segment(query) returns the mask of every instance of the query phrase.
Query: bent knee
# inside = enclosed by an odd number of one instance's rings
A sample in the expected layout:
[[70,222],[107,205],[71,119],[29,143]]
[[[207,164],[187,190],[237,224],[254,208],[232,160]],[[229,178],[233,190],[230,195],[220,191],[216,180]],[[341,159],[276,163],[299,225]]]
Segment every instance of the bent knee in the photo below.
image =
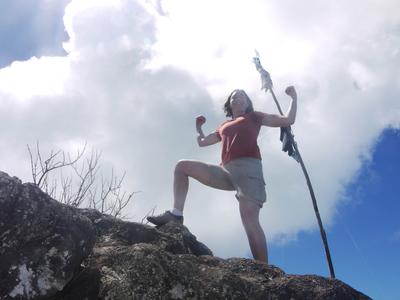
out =
[[187,174],[188,173],[190,169],[190,165],[192,161],[186,159],[182,159],[178,161],[175,167],[175,173],[183,173]]

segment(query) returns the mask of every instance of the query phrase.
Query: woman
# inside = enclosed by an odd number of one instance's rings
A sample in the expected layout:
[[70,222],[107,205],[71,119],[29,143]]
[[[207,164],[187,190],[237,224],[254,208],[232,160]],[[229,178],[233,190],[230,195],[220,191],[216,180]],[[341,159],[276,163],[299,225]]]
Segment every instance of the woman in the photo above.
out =
[[267,247],[264,233],[259,221],[259,211],[266,199],[265,185],[263,176],[260,151],[257,142],[260,126],[279,127],[286,127],[294,124],[297,110],[297,96],[294,86],[289,86],[285,92],[292,98],[290,106],[285,116],[254,111],[252,102],[244,91],[239,89],[233,91],[228,98],[224,106],[226,116],[232,118],[225,122],[214,132],[205,136],[202,129],[206,119],[202,116],[196,118],[196,128],[199,135],[197,139],[199,146],[203,147],[222,142],[222,161],[220,165],[213,165],[193,160],[182,160],[177,163],[174,176],[174,207],[172,211],[168,211],[158,216],[153,216],[146,218],[152,223],[159,226],[171,221],[183,223],[183,210],[188,189],[189,176],[206,185],[218,189],[231,191],[236,190],[236,197],[239,202],[240,213],[243,225],[248,238],[253,257],[257,260],[268,263]]

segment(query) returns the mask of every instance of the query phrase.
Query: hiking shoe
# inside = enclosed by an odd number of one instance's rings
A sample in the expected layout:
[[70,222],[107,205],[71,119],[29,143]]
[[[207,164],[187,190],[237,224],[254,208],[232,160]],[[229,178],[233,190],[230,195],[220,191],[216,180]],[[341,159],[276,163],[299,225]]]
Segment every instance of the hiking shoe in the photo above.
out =
[[148,215],[147,220],[157,226],[160,226],[165,224],[171,221],[183,224],[183,216],[177,216],[173,214],[169,211],[165,211],[164,213],[157,216],[149,216]]

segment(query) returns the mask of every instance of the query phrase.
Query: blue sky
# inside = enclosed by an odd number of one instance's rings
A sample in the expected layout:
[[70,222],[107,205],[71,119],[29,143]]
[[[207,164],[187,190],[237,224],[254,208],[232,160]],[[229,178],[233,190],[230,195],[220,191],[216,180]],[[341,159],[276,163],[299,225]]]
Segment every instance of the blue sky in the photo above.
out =
[[[63,148],[72,151],[86,142],[103,152],[103,165],[126,171],[127,190],[141,190],[131,208],[132,220],[140,220],[154,205],[159,210],[170,208],[171,171],[179,158],[194,158],[218,163],[219,147],[198,150],[194,142],[193,118],[200,113],[207,116],[206,130],[211,131],[223,121],[221,103],[232,88],[245,87],[258,110],[274,111],[272,100],[259,92],[259,78],[250,62],[253,48],[257,47],[273,77],[276,92],[284,108],[288,103],[282,92],[287,84],[294,84],[299,90],[299,113],[294,129],[299,146],[313,182],[327,234],[337,277],[375,299],[400,299],[399,277],[400,259],[399,183],[400,115],[398,70],[400,66],[400,16],[396,12],[396,1],[349,1],[321,5],[319,1],[308,0],[300,5],[287,1],[251,1],[251,7],[243,0],[230,4],[231,14],[225,14],[226,2],[201,1],[137,1],[112,0],[102,1],[75,1],[64,10],[69,1],[7,1],[0,2],[0,116],[6,126],[0,126],[0,157],[8,157],[0,162],[0,169],[26,181],[30,181],[26,145],[40,139],[43,149]],[[300,167],[281,153],[277,131],[264,129],[259,140],[263,157],[269,200],[262,212],[262,223],[270,243],[270,262],[288,273],[329,275],[313,209]],[[193,182],[185,212],[188,227],[220,257],[248,256],[248,246],[232,195],[207,189]],[[204,215],[209,216],[207,227],[202,220]],[[224,214],[224,227],[218,222]],[[219,22],[223,13],[226,22]],[[202,17],[207,12],[207,23]],[[269,39],[259,40],[265,34]],[[149,124],[148,115],[154,116]]]
[[[400,167],[398,152],[400,148],[400,130],[387,129],[380,137],[375,149],[372,161],[364,164],[359,175],[353,183],[347,187],[346,194],[351,199],[351,203],[345,203],[339,206],[335,223],[327,232],[336,276],[374,299],[400,299],[400,291],[398,287],[400,262],[399,252],[400,248],[400,238],[399,234],[400,222],[398,216],[400,207],[399,198],[400,187],[398,171]],[[271,246],[271,260],[277,265],[283,268],[287,273],[304,274],[318,273],[329,277],[329,271],[326,261],[319,232],[314,231],[300,234],[295,241],[283,246],[275,245]],[[311,209],[311,203],[307,203]]]
[[[62,20],[64,13],[64,8],[68,1],[47,1],[43,2],[30,0],[26,1],[20,0],[13,1],[9,0],[5,0],[0,2],[0,9],[2,13],[2,26],[0,29],[0,35],[3,43],[2,44],[0,55],[0,66],[3,67],[16,60],[25,60],[35,55],[41,56],[44,55],[65,55],[65,51],[62,47],[62,43],[67,37]],[[37,22],[38,19],[42,19],[42,24]]]

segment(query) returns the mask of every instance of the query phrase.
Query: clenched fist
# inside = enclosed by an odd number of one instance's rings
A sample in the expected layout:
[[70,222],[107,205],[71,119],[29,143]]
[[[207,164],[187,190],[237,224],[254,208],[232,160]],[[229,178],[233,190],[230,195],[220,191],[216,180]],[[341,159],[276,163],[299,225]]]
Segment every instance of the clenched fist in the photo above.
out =
[[294,86],[290,86],[286,88],[285,93],[293,98],[297,99],[297,94],[295,89]]
[[196,117],[196,127],[201,126],[206,122],[206,118],[205,117],[201,115],[201,116]]

